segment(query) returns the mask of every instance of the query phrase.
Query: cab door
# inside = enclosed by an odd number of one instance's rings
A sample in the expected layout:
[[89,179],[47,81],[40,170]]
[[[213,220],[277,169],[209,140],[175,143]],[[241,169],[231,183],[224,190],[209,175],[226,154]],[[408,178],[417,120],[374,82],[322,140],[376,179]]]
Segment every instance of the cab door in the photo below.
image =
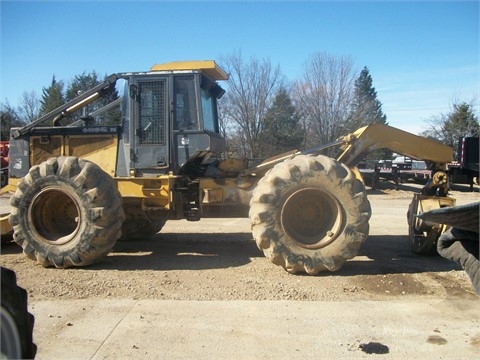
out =
[[135,123],[133,138],[135,142],[131,158],[133,166],[138,175],[156,174],[165,172],[169,167],[169,157],[168,153],[169,143],[168,78],[164,77],[150,78],[137,78],[134,85],[133,96],[135,103],[133,107]]
[[196,135],[202,132],[200,126],[198,96],[197,83],[193,74],[191,75],[178,75],[174,77],[173,82],[173,135],[173,139],[174,143],[172,157],[172,161],[175,165],[175,170],[179,169],[193,154],[195,151],[200,149],[195,142]]

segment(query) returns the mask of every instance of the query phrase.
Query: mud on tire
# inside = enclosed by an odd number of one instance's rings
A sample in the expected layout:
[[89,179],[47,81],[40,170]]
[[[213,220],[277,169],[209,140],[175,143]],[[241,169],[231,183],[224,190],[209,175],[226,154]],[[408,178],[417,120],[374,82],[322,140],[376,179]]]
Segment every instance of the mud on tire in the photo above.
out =
[[282,266],[290,273],[305,272],[312,275],[324,270],[334,271],[339,269],[345,261],[357,255],[361,245],[367,237],[369,229],[368,220],[372,214],[363,183],[359,181],[348,167],[328,157],[301,155],[278,164],[273,168],[260,180],[251,199],[249,216],[251,220],[253,235],[257,245],[274,264]]
[[94,163],[74,157],[59,157],[50,159],[39,165],[32,167],[29,172],[20,182],[15,193],[11,198],[12,211],[9,219],[14,231],[14,241],[21,245],[25,254],[45,267],[52,266],[63,268],[88,265],[100,259],[112,249],[121,234],[121,227],[124,217],[121,198],[117,190],[113,179]]

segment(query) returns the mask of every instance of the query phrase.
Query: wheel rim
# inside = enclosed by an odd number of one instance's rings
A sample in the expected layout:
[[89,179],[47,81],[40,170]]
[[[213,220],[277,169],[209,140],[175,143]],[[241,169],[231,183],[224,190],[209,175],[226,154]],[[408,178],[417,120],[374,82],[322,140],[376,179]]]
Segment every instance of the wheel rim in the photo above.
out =
[[345,218],[343,208],[337,199],[330,194],[323,191],[317,188],[304,188],[295,191],[286,198],[280,216],[281,225],[285,233],[289,238],[303,248],[316,249],[326,246],[332,242],[341,234],[344,224]]
[[55,187],[43,188],[34,198],[29,207],[29,219],[31,227],[38,237],[51,244],[56,245],[64,244],[72,240],[78,232],[81,221],[81,215],[80,208],[77,201],[62,189]]

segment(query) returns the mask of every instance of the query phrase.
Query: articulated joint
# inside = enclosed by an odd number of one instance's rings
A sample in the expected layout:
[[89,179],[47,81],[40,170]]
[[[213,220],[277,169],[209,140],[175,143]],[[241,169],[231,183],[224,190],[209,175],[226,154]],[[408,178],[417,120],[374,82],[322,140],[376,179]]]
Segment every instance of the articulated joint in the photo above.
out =
[[427,183],[422,190],[422,194],[429,195],[446,196],[449,190],[448,185],[448,178],[447,174],[443,171],[438,171],[433,174],[432,178],[431,178]]

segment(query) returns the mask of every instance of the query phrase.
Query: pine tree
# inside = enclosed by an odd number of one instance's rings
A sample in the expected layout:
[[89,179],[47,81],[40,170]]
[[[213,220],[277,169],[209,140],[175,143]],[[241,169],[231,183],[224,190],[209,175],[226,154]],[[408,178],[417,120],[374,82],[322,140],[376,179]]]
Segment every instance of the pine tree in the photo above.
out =
[[364,67],[356,81],[354,87],[354,96],[352,104],[352,108],[346,126],[345,133],[352,132],[359,128],[367,125],[376,123],[387,124],[386,115],[383,114],[381,102],[377,98],[377,94],[375,89],[372,84],[372,78],[367,67]]
[[271,106],[267,112],[264,119],[263,128],[260,137],[260,145],[262,157],[267,157],[291,150],[298,149],[303,145],[305,133],[300,123],[300,119],[293,104],[285,88],[281,86]]
[[454,104],[452,111],[446,114],[440,114],[428,120],[429,128],[420,134],[423,136],[436,139],[443,143],[456,149],[457,148],[460,137],[475,137],[480,135],[480,126],[478,116],[474,112],[472,106],[466,102],[463,102],[459,104]]
[[446,120],[443,124],[442,129],[443,137],[442,141],[456,150],[460,137],[472,137],[479,136],[480,128],[478,119],[473,112],[470,105],[465,102],[458,105],[454,105],[453,111],[446,116]]
[[[70,84],[67,90],[66,95],[67,101],[71,100],[85,92],[93,88],[106,80],[107,76],[102,79],[100,79],[98,74],[94,70],[90,73],[83,73],[74,77],[74,79]],[[70,116],[70,121],[75,121],[85,115],[88,115],[103,107],[112,101],[118,98],[118,93],[115,89],[112,93],[106,94],[102,97],[87,105]],[[121,120],[121,114],[120,109],[116,107],[95,116],[95,125],[106,125],[119,124]]]
[[66,94],[66,100],[69,101],[73,99],[82,93],[87,91],[92,88],[101,83],[98,75],[94,70],[90,73],[83,72],[81,75],[76,75],[73,80],[68,87]]
[[53,76],[52,81],[49,87],[43,87],[42,91],[42,95],[40,111],[42,115],[46,114],[60,106],[65,103],[65,98],[63,94],[63,82],[57,82],[55,76]]

